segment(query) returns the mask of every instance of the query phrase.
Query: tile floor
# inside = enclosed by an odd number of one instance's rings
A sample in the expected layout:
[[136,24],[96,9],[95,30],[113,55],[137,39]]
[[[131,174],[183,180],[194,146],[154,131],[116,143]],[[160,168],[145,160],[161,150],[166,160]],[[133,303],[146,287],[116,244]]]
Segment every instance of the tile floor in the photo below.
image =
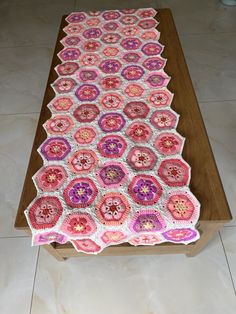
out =
[[194,258],[188,258],[184,256],[106,257],[88,257],[81,259],[71,259],[64,263],[57,262],[43,250],[30,247],[30,239],[14,229],[13,224],[29,156],[46,82],[54,44],[61,16],[74,10],[104,9],[151,6],[156,7],[170,7],[173,13],[197,95],[226,193],[233,215],[236,216],[236,59],[236,7],[226,7],[220,4],[219,0],[168,0],[164,1],[140,0],[102,0],[94,2],[93,0],[0,0],[0,174],[0,257],[0,314],[43,314],[71,314],[83,312],[87,314],[129,313],[144,314],[174,314],[190,312],[192,314],[222,313],[227,314],[236,313],[236,218],[227,226],[201,254]]

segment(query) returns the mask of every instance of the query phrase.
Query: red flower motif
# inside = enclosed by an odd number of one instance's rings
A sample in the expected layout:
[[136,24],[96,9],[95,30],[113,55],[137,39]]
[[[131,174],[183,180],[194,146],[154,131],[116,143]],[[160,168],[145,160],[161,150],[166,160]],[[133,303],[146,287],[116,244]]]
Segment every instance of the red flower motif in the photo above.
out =
[[98,115],[100,112],[97,106],[93,104],[85,104],[78,106],[73,113],[73,114],[77,121],[82,122],[90,122],[94,120]]
[[187,185],[189,183],[190,175],[190,170],[188,165],[181,160],[179,159],[169,159],[162,161],[162,162],[159,168],[158,173],[159,177],[164,181],[164,183],[168,185],[168,186],[175,187],[179,186],[179,187]]
[[121,79],[119,77],[115,76],[108,76],[104,77],[101,81],[102,88],[107,90],[112,89],[116,89],[120,87],[121,83]]
[[145,143],[150,139],[152,135],[152,131],[150,127],[146,124],[141,122],[134,122],[127,128],[126,133],[129,138],[133,141],[136,142]]

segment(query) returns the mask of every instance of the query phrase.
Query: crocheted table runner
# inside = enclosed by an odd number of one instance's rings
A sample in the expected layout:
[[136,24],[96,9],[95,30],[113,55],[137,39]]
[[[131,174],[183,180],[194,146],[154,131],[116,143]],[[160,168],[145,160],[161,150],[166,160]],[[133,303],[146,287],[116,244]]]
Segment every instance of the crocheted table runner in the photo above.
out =
[[58,55],[62,63],[55,68],[59,78],[51,85],[55,92],[55,98],[47,105],[53,116],[43,124],[48,137],[37,150],[43,159],[43,166],[33,177],[38,195],[24,212],[32,231],[32,245],[38,245],[56,242],[63,244],[70,241],[77,251],[96,254],[108,246],[128,242],[133,245],[153,245],[168,242],[188,244],[199,239],[199,234],[195,227],[199,216],[200,204],[189,189],[190,167],[181,157],[184,139],[176,130],[179,117],[170,107],[174,95],[166,88],[171,78],[164,71],[166,60],[160,56],[164,48],[158,41],[160,34],[156,29],[158,23],[154,17],[157,13],[153,8],[133,10],[117,10],[98,12],[72,12],[66,19],[68,25],[64,28],[65,36],[61,42],[64,47]]

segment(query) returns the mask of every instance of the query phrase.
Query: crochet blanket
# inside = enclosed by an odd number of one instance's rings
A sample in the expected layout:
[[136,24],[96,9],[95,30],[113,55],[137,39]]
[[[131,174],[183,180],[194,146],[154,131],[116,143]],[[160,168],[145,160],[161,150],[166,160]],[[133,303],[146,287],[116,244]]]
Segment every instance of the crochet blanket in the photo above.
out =
[[55,69],[59,76],[52,85],[56,97],[47,105],[53,115],[43,125],[48,137],[38,149],[43,161],[43,166],[33,177],[37,192],[37,196],[24,212],[32,232],[32,245],[40,245],[55,242],[63,244],[70,241],[77,251],[95,255],[108,246],[127,242],[133,245],[154,245],[164,242],[188,244],[199,239],[199,234],[195,227],[199,216],[200,204],[189,189],[190,167],[181,156],[185,139],[176,131],[179,115],[170,108],[174,95],[166,88],[171,78],[163,71],[167,61],[161,56],[164,47],[159,41],[160,34],[157,29],[156,11],[151,8],[134,10],[112,10],[100,12],[75,12],[66,17],[68,24],[64,29],[65,35],[61,42],[64,47],[58,54],[61,62]]

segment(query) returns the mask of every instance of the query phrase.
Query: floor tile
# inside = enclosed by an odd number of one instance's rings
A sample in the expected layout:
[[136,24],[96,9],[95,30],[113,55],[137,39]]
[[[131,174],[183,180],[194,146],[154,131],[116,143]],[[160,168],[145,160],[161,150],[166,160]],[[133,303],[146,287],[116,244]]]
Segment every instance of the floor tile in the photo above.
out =
[[178,30],[180,34],[199,33],[230,32],[236,32],[236,21],[235,17],[236,11],[236,7],[231,7],[225,6],[218,0],[207,0],[209,1],[201,0],[157,0],[131,0],[127,1],[113,0],[104,0],[96,2],[92,0],[76,0],[76,9],[81,11],[92,10],[117,9],[122,8],[140,8],[144,7],[165,8],[171,8]]
[[0,270],[1,268],[0,277],[0,303],[1,313],[6,314],[11,314],[15,313],[20,314],[27,314],[30,312],[30,308],[32,292],[37,256],[38,248],[30,248],[30,240],[27,238],[13,238],[11,239],[0,239]]
[[156,6],[156,2],[158,1],[152,0],[132,0],[126,1],[112,0],[103,0],[95,2],[92,0],[76,0],[76,11],[103,10],[115,9],[134,8],[151,7],[155,8]]
[[236,99],[235,79],[236,75],[236,33],[230,34],[224,33],[219,34],[189,35],[180,36],[184,52],[193,82],[197,96],[199,101],[231,100]]
[[216,313],[233,314],[236,310],[236,300],[224,253],[218,236],[202,253],[193,258],[188,258],[182,255],[174,255],[114,257],[90,257],[70,259],[65,262],[58,262],[46,252],[41,249],[32,304],[32,314],[67,314],[81,313],[92,314],[96,313],[111,314],[127,314],[134,313],[139,314],[148,313],[177,314],[176,309],[181,309],[181,313],[202,314]]
[[0,174],[1,172],[0,181],[0,237],[6,237],[20,235],[25,235],[25,233],[14,230],[14,223],[16,214],[23,185],[26,170],[30,154],[38,117],[38,114],[29,114],[27,115],[0,115]]
[[10,1],[2,0],[0,6],[1,15],[0,26],[0,47],[7,47],[27,45],[33,45],[40,46],[45,45],[50,47],[54,46],[56,40],[57,34],[62,16],[74,10],[74,0],[49,0],[51,1],[43,0],[33,0],[35,1],[28,0],[20,1],[16,0]]
[[234,219],[230,224],[232,225],[236,225],[236,155],[236,123],[235,125],[236,117],[236,100],[231,102],[220,102],[200,103],[201,110],[213,150],[213,151],[217,164],[226,194]]
[[53,53],[52,49],[48,48],[24,47],[19,47],[15,48],[0,48],[0,91],[1,97],[0,114],[11,113],[21,113],[40,112],[42,101],[45,89],[50,66]]
[[230,269],[234,283],[235,289],[236,287],[236,227],[226,227],[221,231],[221,235],[222,239],[225,249],[227,257],[229,264]]

